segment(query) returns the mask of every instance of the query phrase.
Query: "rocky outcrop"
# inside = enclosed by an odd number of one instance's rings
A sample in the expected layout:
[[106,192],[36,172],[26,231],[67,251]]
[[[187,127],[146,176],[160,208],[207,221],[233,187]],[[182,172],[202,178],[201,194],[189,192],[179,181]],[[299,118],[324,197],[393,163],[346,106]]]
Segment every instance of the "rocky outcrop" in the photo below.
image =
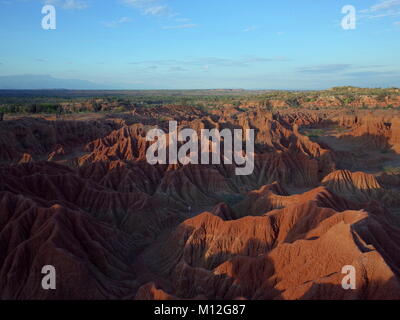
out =
[[[225,221],[209,213],[205,213],[184,223],[158,248],[147,254],[146,259],[153,271],[167,277],[174,285],[174,293],[182,298],[189,299],[199,295],[204,295],[210,299],[233,299],[243,297],[250,299],[337,299],[399,299],[400,282],[397,277],[399,271],[398,258],[399,241],[398,230],[387,222],[385,216],[376,216],[363,210],[338,212],[332,209],[319,207],[315,202],[305,201],[303,203],[272,211],[261,217],[247,217],[233,221]],[[345,291],[341,286],[343,266],[352,265],[357,271],[357,291]],[[387,252],[383,247],[392,248]]]
[[[45,208],[22,196],[18,196],[8,192],[0,192],[0,299],[80,299],[84,300],[97,299],[119,299],[131,297],[135,286],[135,274],[130,266],[130,260],[135,251],[136,243],[126,234],[99,221],[82,212],[71,210],[58,203]],[[54,266],[56,271],[56,290],[42,290],[42,268],[48,265]]]
[[[8,120],[0,122],[0,299],[126,299],[149,300],[208,299],[400,299],[400,178],[395,166],[399,163],[398,118],[386,113],[372,115],[365,112],[344,113],[342,109],[328,110],[329,105],[340,105],[345,101],[333,96],[310,101],[295,100],[271,101],[258,105],[248,101],[242,106],[226,106],[210,111],[185,106],[137,107],[128,115],[105,115],[89,121],[79,121],[32,119]],[[235,175],[236,164],[185,165],[149,165],[146,160],[146,133],[153,127],[168,129],[168,120],[177,120],[179,128],[208,129],[253,129],[255,133],[254,172],[246,177]],[[57,291],[41,290],[42,267],[53,264],[57,272]],[[343,290],[344,266],[353,266],[356,271],[356,290]],[[274,106],[288,107],[299,102],[322,110],[284,109],[272,112]],[[376,103],[358,97],[353,103]]]

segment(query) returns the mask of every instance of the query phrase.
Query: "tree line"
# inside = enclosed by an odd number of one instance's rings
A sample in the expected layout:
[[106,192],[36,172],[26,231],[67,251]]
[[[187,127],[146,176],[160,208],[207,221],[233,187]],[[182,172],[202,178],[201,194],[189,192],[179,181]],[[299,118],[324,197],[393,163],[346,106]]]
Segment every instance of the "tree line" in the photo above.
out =
[[0,113],[12,113],[10,114],[19,113],[26,113],[30,114],[43,113],[53,113],[55,114],[60,113],[64,110],[63,109],[60,104],[55,104],[44,103],[40,104],[17,105],[11,104],[13,105],[4,105],[0,106]]

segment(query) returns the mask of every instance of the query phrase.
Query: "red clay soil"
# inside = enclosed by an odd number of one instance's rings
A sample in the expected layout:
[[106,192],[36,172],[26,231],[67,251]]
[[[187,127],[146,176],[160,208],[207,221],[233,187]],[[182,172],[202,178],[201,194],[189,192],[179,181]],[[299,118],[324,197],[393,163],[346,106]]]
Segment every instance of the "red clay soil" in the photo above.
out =
[[[48,120],[28,118],[0,122],[0,299],[132,299],[147,300],[202,299],[400,299],[400,169],[400,122],[400,117],[365,113],[344,115],[334,111],[310,112],[303,110],[272,113],[258,109],[243,111],[227,108],[209,113],[170,106],[159,111],[168,119],[178,120],[180,128],[191,127],[198,131],[204,128],[229,128],[256,129],[255,170],[250,176],[235,176],[235,165],[151,165],[146,162],[146,133],[157,125],[167,131],[168,122],[156,123],[150,110],[135,114],[140,123],[131,120],[131,115],[93,120]],[[43,290],[41,269],[44,265],[53,265],[57,271],[57,290]],[[354,266],[356,273],[356,290],[344,290],[342,268],[348,265]],[[306,134],[304,130],[313,130],[319,134]]]

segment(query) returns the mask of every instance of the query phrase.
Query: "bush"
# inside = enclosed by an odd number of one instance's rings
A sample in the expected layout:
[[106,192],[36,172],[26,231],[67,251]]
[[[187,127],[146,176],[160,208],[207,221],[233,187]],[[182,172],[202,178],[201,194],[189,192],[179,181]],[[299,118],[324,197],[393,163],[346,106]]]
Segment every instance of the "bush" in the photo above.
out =
[[385,166],[387,167],[384,167],[384,172],[388,173],[389,174],[400,174],[400,167],[389,166]]
[[115,108],[111,111],[114,113],[122,113],[127,111],[125,107],[120,106]]
[[242,201],[245,199],[245,195],[239,194],[228,194],[221,196],[220,199],[227,204],[232,207],[233,206]]

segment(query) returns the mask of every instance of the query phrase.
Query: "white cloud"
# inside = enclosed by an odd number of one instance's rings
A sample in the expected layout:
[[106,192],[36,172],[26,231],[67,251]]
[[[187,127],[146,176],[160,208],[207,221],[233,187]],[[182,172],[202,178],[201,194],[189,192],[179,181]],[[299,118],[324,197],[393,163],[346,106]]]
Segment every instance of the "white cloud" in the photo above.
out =
[[177,22],[186,23],[191,21],[191,19],[187,18],[178,18],[174,20]]
[[400,5],[400,0],[385,0],[372,6],[368,9],[366,9],[370,12],[373,12],[390,9],[394,7],[399,7]]
[[187,71],[186,69],[178,66],[173,66],[175,67],[170,67],[169,70],[171,72],[182,72]]
[[125,5],[138,9],[144,14],[147,15],[153,15],[157,16],[162,15],[174,15],[169,7],[165,5],[161,4],[159,0],[121,0]]
[[168,7],[163,5],[159,5],[157,6],[153,6],[146,8],[143,10],[144,14],[149,15],[161,15],[168,12]]
[[80,10],[84,9],[88,7],[87,3],[85,1],[71,0],[68,0],[64,1],[63,5],[62,5],[64,9],[71,10]]
[[164,26],[161,28],[165,30],[180,29],[188,29],[197,27],[197,25],[195,24],[187,24],[183,25],[168,26]]
[[120,23],[124,23],[132,21],[130,18],[126,17],[123,17],[119,19],[118,22]]
[[87,1],[81,0],[45,0],[44,3],[53,5],[58,6],[66,10],[82,10],[87,8],[89,6],[88,5]]
[[287,58],[279,56],[277,57],[270,57],[248,56],[244,56],[234,59],[228,58],[210,57],[196,58],[185,60],[153,60],[130,62],[130,64],[137,65],[148,66],[152,66],[156,65],[160,66],[169,67],[181,66],[188,67],[198,67],[202,68],[206,70],[212,67],[247,67],[250,65],[259,65],[267,63],[276,62],[284,62],[289,61]]
[[381,0],[381,1],[373,5],[366,9],[359,11],[363,14],[359,17],[362,18],[374,19],[387,17],[396,16],[400,15],[400,0]]
[[303,67],[298,69],[298,72],[306,74],[326,74],[342,72],[352,68],[352,65],[348,64],[326,64],[324,65],[320,65]]
[[105,22],[101,23],[106,27],[109,28],[115,28],[122,24],[127,23],[132,21],[132,19],[127,17],[121,17],[120,19],[113,21]]
[[256,26],[248,26],[250,27],[246,27],[243,31],[244,32],[249,32],[254,31],[260,28]]

